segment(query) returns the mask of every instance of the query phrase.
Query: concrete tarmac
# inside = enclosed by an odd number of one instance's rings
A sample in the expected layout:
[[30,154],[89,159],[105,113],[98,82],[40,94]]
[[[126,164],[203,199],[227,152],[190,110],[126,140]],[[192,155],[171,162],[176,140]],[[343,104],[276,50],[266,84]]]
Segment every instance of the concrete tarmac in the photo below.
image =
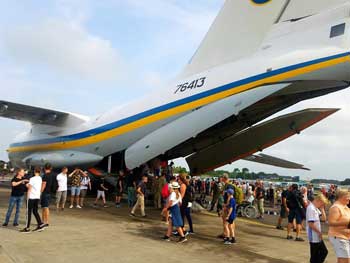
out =
[[[12,226],[0,228],[0,263],[99,263],[120,262],[125,263],[152,262],[162,263],[197,262],[256,262],[260,263],[271,262],[309,262],[309,242],[299,242],[286,240],[286,231],[276,230],[270,222],[274,222],[277,217],[268,217],[264,222],[238,218],[236,224],[236,236],[239,243],[232,245],[225,245],[216,237],[222,230],[220,219],[213,214],[194,214],[193,217],[195,234],[190,236],[188,242],[183,244],[177,244],[175,237],[171,243],[160,240],[168,227],[160,221],[160,211],[154,209],[146,208],[147,218],[133,218],[128,215],[129,210],[124,206],[118,209],[112,205],[107,208],[95,208],[91,206],[92,200],[88,199],[87,206],[82,209],[72,209],[66,208],[64,212],[57,213],[55,209],[51,209],[51,218],[50,227],[42,232],[25,234],[19,232],[17,228]],[[0,188],[0,221],[3,222],[6,212],[9,193],[8,189]],[[326,241],[329,250],[329,254],[326,262],[336,262],[335,256],[331,245]],[[25,222],[25,208],[21,212],[21,228]],[[35,227],[35,218],[31,228]]]

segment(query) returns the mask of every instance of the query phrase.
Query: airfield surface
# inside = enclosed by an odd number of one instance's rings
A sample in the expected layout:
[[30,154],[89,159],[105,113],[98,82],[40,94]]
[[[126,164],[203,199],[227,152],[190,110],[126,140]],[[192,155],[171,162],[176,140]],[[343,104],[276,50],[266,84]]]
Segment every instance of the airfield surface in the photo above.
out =
[[[20,233],[15,227],[0,228],[0,263],[7,263],[64,263],[93,263],[126,262],[130,263],[143,262],[173,263],[184,262],[261,262],[308,262],[309,246],[307,242],[286,241],[286,232],[275,229],[273,225],[277,218],[276,216],[267,216],[263,222],[255,220],[237,219],[237,244],[226,246],[216,237],[221,231],[220,219],[216,215],[202,214],[193,214],[195,234],[190,236],[187,243],[166,242],[161,240],[166,230],[166,225],[160,222],[160,214],[158,210],[147,208],[148,215],[146,219],[129,217],[127,208],[116,209],[111,203],[109,208],[91,208],[92,199],[88,199],[89,205],[80,210],[66,208],[64,212],[58,213],[52,209],[50,227],[43,232],[26,234]],[[3,222],[7,206],[9,189],[0,188],[0,221]],[[328,241],[326,243],[329,250],[328,262],[335,262],[335,255]],[[24,209],[22,209],[20,224],[22,228],[25,220]]]

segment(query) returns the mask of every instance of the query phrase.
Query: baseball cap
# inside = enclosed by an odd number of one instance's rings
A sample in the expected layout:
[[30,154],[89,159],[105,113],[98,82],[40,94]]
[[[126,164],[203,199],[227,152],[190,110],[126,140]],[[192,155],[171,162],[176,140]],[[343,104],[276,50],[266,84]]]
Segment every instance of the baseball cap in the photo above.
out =
[[232,195],[234,194],[234,190],[233,189],[229,189],[225,191],[227,192],[225,193]]

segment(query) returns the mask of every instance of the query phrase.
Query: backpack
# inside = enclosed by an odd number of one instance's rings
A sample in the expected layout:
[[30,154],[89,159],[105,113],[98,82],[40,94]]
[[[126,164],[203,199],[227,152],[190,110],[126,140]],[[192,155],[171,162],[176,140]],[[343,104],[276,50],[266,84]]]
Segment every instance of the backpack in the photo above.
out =
[[243,190],[241,188],[234,185],[234,197],[236,201],[236,205],[237,203],[238,205],[242,203],[244,199],[244,197]]
[[165,184],[162,189],[161,191],[161,195],[163,199],[167,199],[168,198],[170,193],[169,192],[169,185],[167,184]]

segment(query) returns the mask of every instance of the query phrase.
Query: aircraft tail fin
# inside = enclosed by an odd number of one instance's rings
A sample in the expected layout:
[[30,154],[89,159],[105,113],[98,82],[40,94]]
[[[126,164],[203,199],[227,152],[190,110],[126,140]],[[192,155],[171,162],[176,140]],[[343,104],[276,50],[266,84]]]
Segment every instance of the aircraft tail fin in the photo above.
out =
[[239,59],[255,52],[262,42],[265,36],[275,22],[279,19],[289,0],[227,0],[204,39],[188,64],[180,75],[184,77],[201,72],[212,67]]

